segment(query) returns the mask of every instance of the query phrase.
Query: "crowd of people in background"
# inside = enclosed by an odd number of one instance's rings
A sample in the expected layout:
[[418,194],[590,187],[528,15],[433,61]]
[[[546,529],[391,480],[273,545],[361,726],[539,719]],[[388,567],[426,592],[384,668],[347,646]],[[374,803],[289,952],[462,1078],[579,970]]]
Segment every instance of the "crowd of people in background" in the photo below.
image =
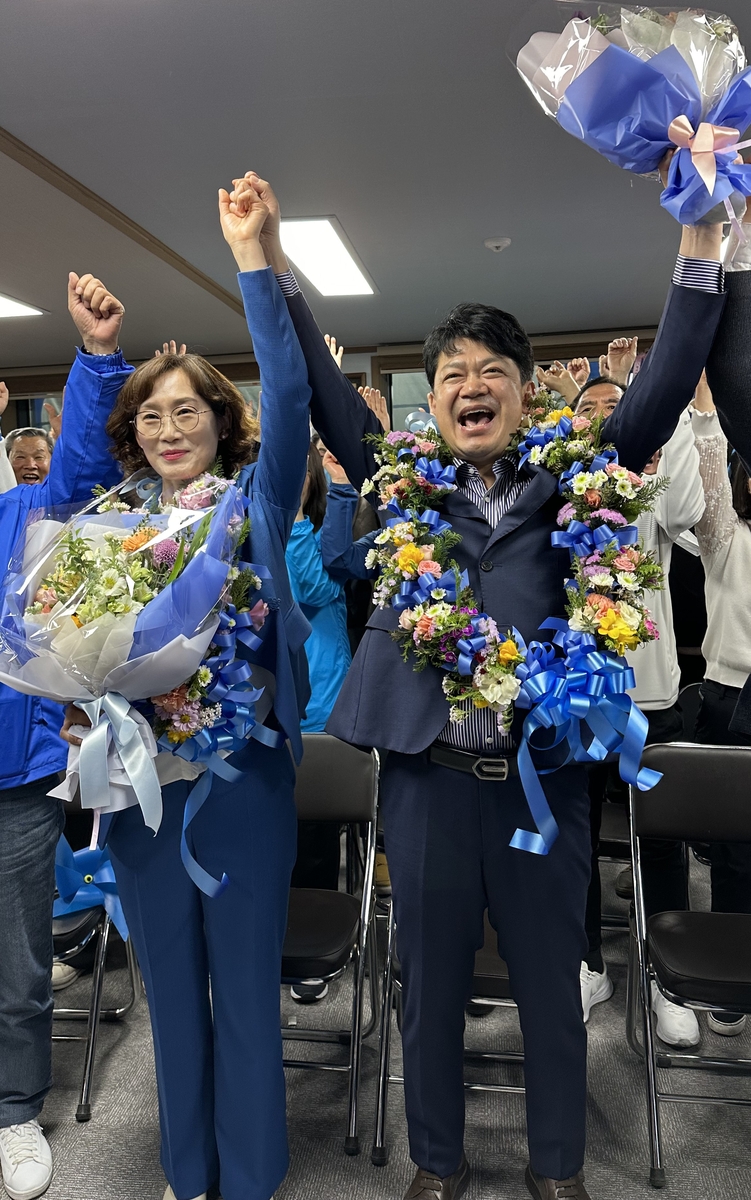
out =
[[[292,766],[284,742],[299,756],[299,731],[325,731],[366,629],[373,626],[372,577],[347,569],[349,549],[341,539],[341,512],[346,508],[350,549],[379,530],[378,512],[359,494],[365,473],[358,435],[345,444],[335,403],[321,399],[330,370],[341,371],[343,348],[327,336],[328,362],[317,367],[296,340],[308,318],[297,283],[274,240],[274,197],[252,173],[220,195],[222,229],[236,259],[264,387],[258,415],[251,413],[237,389],[183,345],[167,344],[133,373],[118,349],[124,307],[94,276],[70,276],[69,305],[81,342],[62,412],[49,408],[50,428],[4,428],[0,452],[1,569],[31,508],[51,502],[79,503],[138,463],[153,469],[167,495],[186,467],[169,467],[171,449],[187,454],[195,476],[219,454],[250,496],[254,560],[274,559],[274,578],[286,575],[284,607],[290,696],[276,696],[268,727],[279,736],[273,745],[248,744],[258,810],[248,819],[241,790],[226,787],[222,854],[234,839],[237,879],[230,921],[219,901],[200,901],[188,877],[178,879],[176,808],[165,802],[165,832],[147,845],[138,808],[128,808],[115,821],[110,850],[149,996],[156,1044],[163,1150],[169,1200],[200,1200],[221,1174],[225,1200],[253,1197],[270,1197],[287,1169],[276,993],[289,873],[294,887],[339,887],[340,831],[329,823],[294,822]],[[645,477],[664,476],[671,482],[639,524],[640,541],[664,567],[695,584],[653,594],[651,605],[661,638],[630,656],[637,680],[634,698],[647,717],[649,743],[684,739],[681,687],[702,678],[695,738],[711,745],[751,745],[751,722],[744,727],[743,688],[751,674],[751,618],[745,601],[751,582],[751,491],[746,447],[731,448],[704,372],[668,437],[640,467]],[[0,933],[0,1164],[9,1196],[29,1200],[48,1186],[53,1162],[38,1119],[50,1082],[52,860],[63,822],[62,806],[47,796],[65,762],[77,715],[1,688],[0,707],[19,743],[0,780],[0,926],[30,930],[22,946]],[[453,1114],[436,1141],[419,1095],[441,1090],[441,1075],[411,1068],[409,1054],[423,1053],[409,992],[419,973],[411,919],[415,881],[396,807],[411,787],[402,760],[428,753],[421,744],[412,753],[383,737],[393,765],[379,861],[379,889],[390,892],[392,871],[404,942],[407,1110],[417,1177],[409,1196],[427,1197],[436,1178],[452,1200],[466,1188],[467,1166],[456,1140],[464,1115]],[[631,388],[650,364],[633,336],[612,339],[595,365],[584,358],[535,366],[536,383],[558,393],[569,412],[618,424]],[[589,879],[584,925],[574,922],[584,953],[578,964],[581,1012],[565,1016],[571,1027],[614,991],[602,950],[599,839],[603,804],[628,802],[616,770],[608,763],[588,769],[589,840],[578,878]],[[688,907],[686,862],[680,842],[645,842],[643,865],[648,915]],[[751,846],[710,845],[697,850],[710,867],[712,906],[716,911],[751,913]],[[528,1185],[534,1196],[554,1196],[545,1182],[569,1182],[572,1197],[584,1197],[581,1135],[568,1131],[557,1152],[542,1152],[532,1133]],[[672,1046],[694,1046],[702,1036],[696,1014],[654,991],[657,1036]],[[177,981],[196,1002],[192,1015],[175,1019],[174,988],[158,961],[164,906],[175,910],[167,925],[182,947]],[[388,404],[373,388],[351,389],[342,376],[341,404],[352,403],[352,428],[390,430]],[[228,927],[252,926],[268,986],[258,987],[258,961],[243,975]],[[482,486],[476,506],[491,530],[515,499],[492,508],[502,480],[500,470]],[[272,859],[280,864],[263,914],[253,910],[252,872],[269,872]],[[731,1037],[745,1028],[745,1014],[717,1011],[707,1017],[711,1031]],[[542,1010],[520,1000],[530,1073],[534,1070],[533,1042]],[[323,1002],[328,988],[313,978],[291,988],[297,1002]],[[188,795],[193,775],[163,775],[164,798]],[[440,1040],[443,1018],[420,993],[426,1035]],[[702,291],[690,274],[690,251],[679,262],[674,292]],[[215,1038],[217,1051],[205,1050],[187,1085],[184,1052]],[[68,820],[74,846],[84,845],[90,832],[80,814]],[[77,978],[77,967],[56,966],[57,988]],[[618,878],[619,895],[634,894],[629,867]],[[751,249],[740,250],[734,270],[751,272]],[[146,435],[137,421],[147,411],[159,433]],[[697,624],[697,609],[706,626],[687,643],[683,630]],[[210,856],[218,845],[207,825],[201,835]],[[8,409],[9,389],[0,382],[0,415]],[[151,849],[169,839],[170,861]],[[304,648],[310,687],[299,681]],[[106,420],[115,443],[113,459],[104,432]],[[248,1094],[256,1088],[253,1115],[248,1119]],[[431,390],[430,413],[442,414]]]

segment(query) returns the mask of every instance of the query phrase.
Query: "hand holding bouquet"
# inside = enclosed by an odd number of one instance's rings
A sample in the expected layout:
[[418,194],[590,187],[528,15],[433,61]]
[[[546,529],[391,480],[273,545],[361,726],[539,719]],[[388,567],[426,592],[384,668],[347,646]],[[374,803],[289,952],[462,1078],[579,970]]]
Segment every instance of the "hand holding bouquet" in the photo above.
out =
[[727,17],[694,9],[670,10],[638,7],[560,2],[554,5],[560,20],[566,21],[562,33],[536,32],[514,58],[518,71],[545,112],[568,131],[620,167],[641,174],[655,172],[669,150],[675,151],[661,203],[682,224],[691,225],[707,219],[717,223],[742,213],[751,190],[751,166],[744,165],[737,151],[751,143],[738,140],[751,121],[751,73],[735,27]]

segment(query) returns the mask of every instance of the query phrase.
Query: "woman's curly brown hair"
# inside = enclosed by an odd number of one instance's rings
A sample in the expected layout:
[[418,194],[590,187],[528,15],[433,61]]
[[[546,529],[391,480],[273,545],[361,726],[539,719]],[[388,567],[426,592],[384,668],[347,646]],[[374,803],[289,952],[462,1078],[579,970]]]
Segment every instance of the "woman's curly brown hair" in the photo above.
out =
[[260,440],[260,425],[251,413],[241,392],[203,357],[193,354],[166,354],[144,361],[128,378],[118,396],[106,428],[114,443],[112,453],[126,473],[132,473],[150,465],[137,442],[133,420],[140,407],[151,395],[160,379],[174,370],[182,370],[187,376],[194,390],[212,409],[218,418],[227,418],[227,427],[218,445],[218,452],[226,478],[231,478],[244,466],[256,459]]

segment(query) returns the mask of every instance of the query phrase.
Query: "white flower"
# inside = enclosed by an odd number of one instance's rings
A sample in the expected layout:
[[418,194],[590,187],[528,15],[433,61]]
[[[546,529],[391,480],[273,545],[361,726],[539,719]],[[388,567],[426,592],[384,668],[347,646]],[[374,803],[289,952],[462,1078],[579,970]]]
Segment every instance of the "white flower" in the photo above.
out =
[[607,571],[602,571],[589,577],[589,582],[593,587],[600,588],[608,588],[612,586],[614,582],[614,579],[611,573]]
[[372,548],[366,554],[364,566],[369,570],[377,565],[377,551]]
[[365,496],[375,491],[375,485],[372,479],[366,479],[362,486],[361,491],[361,495]]
[[637,577],[633,572],[620,572],[615,576],[620,587],[630,591],[638,590],[639,584]]
[[575,495],[581,495],[592,486],[592,475],[587,472],[580,472],[573,478],[572,485],[572,489]]
[[447,594],[445,589],[441,588],[436,588],[431,591],[430,595],[434,600],[439,601],[443,600]]
[[626,478],[619,478],[615,485],[615,489],[618,494],[628,499],[634,498],[635,494],[634,488],[626,476]]
[[530,462],[534,464],[539,463],[542,458],[542,448],[538,446],[534,446],[530,452]]
[[625,467],[618,466],[612,473],[612,478],[619,480],[628,480],[628,471]]
[[518,696],[522,683],[513,675],[506,675],[500,678],[487,676],[481,681],[478,689],[485,700],[492,706],[498,705],[504,707],[513,702]]
[[376,544],[384,544],[390,541],[392,537],[392,533],[391,529],[384,529],[378,534],[376,536],[374,540]]
[[597,470],[592,476],[593,487],[600,488],[608,481],[608,476],[606,472],[602,470]]
[[641,622],[641,614],[639,610],[624,601],[617,602],[616,608],[625,623],[634,631],[638,630]]
[[594,620],[591,618],[585,618],[585,609],[577,609],[571,616],[568,621],[568,625],[571,630],[578,632],[593,632],[595,628]]

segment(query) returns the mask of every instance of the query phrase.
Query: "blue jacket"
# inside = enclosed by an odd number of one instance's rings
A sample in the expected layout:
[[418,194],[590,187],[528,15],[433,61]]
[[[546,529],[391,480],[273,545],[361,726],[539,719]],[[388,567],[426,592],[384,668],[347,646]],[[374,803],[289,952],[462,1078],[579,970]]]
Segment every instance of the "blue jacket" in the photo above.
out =
[[351,663],[351,653],[347,630],[347,612],[343,584],[336,581],[324,568],[321,550],[321,531],[315,532],[308,517],[295,522],[287,548],[286,558],[293,595],[311,625],[311,633],[305,644],[310,676],[311,694],[301,728],[307,732],[323,731]]
[[238,277],[256,358],[260,367],[262,396],[261,407],[262,435],[258,461],[243,470],[237,481],[248,496],[251,531],[245,551],[248,560],[268,568],[272,576],[259,594],[266,600],[271,611],[263,632],[261,649],[246,656],[275,675],[274,717],[289,739],[296,761],[302,757],[300,724],[310,693],[304,644],[312,628],[292,595],[285,559],[285,551],[299,507],[307,466],[310,439],[309,424],[309,390],[306,365],[283,298],[271,269],[240,273]]
[[[522,469],[530,484],[493,530],[470,500],[458,490],[448,495],[439,507],[463,540],[454,552],[460,567],[468,569],[471,586],[480,605],[503,628],[516,626],[527,640],[537,637],[540,623],[548,616],[564,616],[564,582],[569,560],[567,551],[551,549],[550,537],[560,505],[556,479],[548,471],[528,464]],[[615,442],[622,464],[636,471],[670,437],[692,397],[711,348],[726,297],[672,285],[653,348],[642,369],[603,429],[604,440]],[[432,667],[418,674],[404,660],[391,634],[398,620],[394,608],[374,612],[326,729],[348,743],[417,754],[434,741],[448,720],[448,707],[441,688],[442,673]],[[342,464],[352,483],[358,485],[373,469],[371,450],[361,443],[362,433],[372,427],[363,402],[329,355],[328,364],[319,346],[325,346],[302,296],[297,295],[287,300],[306,356],[313,395],[311,410],[314,423],[324,442]],[[363,559],[374,534],[351,546],[351,511],[345,497],[340,497],[339,544],[323,545],[324,564],[345,576],[368,576]],[[519,717],[513,731],[519,736]]]
[[[4,576],[16,545],[23,533],[26,521],[32,510],[89,501],[95,485],[113,486],[120,477],[120,471],[111,455],[105,425],[119,391],[132,368],[126,365],[120,353],[100,357],[78,352],[67,382],[62,431],[54,450],[48,477],[41,485],[21,485],[0,495],[0,565]],[[67,760],[67,747],[58,736],[63,717],[63,709],[49,700],[25,695],[0,684],[0,729],[2,737],[2,755],[0,761],[0,790],[12,788],[35,781],[64,768]]]

